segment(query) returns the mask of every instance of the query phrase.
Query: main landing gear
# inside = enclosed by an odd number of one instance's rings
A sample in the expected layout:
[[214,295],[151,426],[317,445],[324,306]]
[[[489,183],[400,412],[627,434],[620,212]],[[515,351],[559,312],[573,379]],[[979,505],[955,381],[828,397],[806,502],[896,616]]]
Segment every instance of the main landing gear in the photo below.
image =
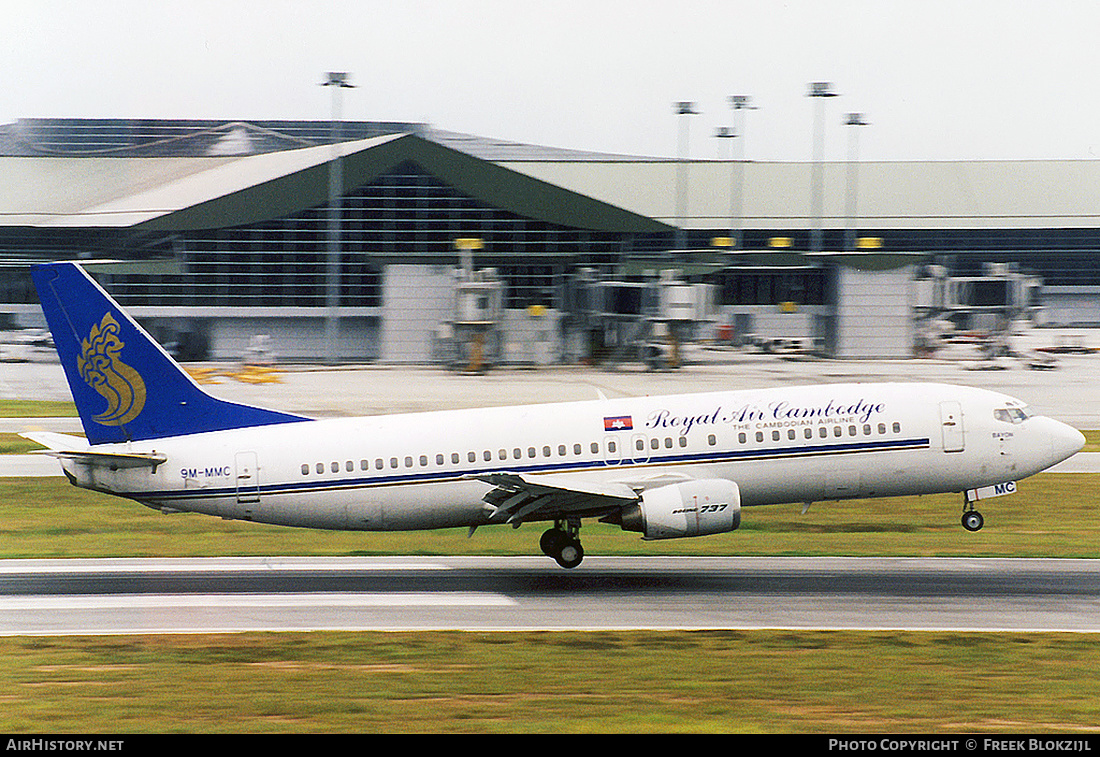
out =
[[569,569],[577,567],[583,560],[584,553],[579,537],[580,521],[579,520],[557,521],[554,527],[546,531],[540,539],[540,547],[545,554],[557,561],[561,567]]

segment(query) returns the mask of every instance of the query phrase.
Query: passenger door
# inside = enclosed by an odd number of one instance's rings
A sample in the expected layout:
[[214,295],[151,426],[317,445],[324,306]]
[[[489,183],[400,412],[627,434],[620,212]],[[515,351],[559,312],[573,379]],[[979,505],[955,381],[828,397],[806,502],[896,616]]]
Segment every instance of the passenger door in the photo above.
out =
[[965,436],[961,404],[956,401],[946,401],[940,403],[941,428],[944,452],[962,452],[965,447]]
[[259,503],[259,481],[257,453],[253,451],[238,452],[235,457],[236,497],[236,503],[243,519],[251,520],[254,509]]

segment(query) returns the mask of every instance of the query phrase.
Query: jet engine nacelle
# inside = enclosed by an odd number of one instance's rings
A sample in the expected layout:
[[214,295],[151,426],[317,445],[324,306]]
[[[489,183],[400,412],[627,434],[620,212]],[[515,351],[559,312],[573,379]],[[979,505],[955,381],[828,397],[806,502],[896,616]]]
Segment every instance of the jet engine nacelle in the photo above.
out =
[[624,530],[640,532],[645,539],[660,539],[688,537],[729,532],[739,528],[741,511],[739,488],[734,482],[721,479],[691,481],[644,491],[641,501],[623,508],[621,515],[621,526]]

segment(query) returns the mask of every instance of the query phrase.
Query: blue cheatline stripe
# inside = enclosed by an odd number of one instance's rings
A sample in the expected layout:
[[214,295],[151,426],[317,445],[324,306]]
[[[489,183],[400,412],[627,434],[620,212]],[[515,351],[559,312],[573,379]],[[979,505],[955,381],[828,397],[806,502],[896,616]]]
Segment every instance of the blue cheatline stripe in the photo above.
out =
[[[592,460],[560,463],[501,466],[489,466],[461,471],[452,470],[324,480],[308,479],[303,481],[262,485],[259,489],[260,494],[302,493],[416,484],[456,482],[491,473],[538,473],[575,472],[587,470],[625,469],[703,463],[719,463],[758,460],[778,460],[827,455],[841,455],[866,452],[901,451],[931,447],[929,438],[772,448],[655,456],[636,462],[631,459],[614,462]],[[236,486],[214,489],[152,491],[130,495],[143,500],[194,500],[236,496]],[[256,489],[247,489],[249,495],[255,495]]]

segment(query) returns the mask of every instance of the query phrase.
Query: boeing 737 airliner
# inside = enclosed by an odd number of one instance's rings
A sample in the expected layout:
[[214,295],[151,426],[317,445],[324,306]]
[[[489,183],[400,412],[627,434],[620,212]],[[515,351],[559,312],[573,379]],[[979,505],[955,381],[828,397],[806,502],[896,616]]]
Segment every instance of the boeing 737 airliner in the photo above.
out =
[[566,569],[579,565],[584,554],[578,537],[582,518],[595,518],[654,539],[709,535],[737,530],[743,508],[771,504],[944,492],[963,492],[963,526],[974,531],[984,524],[975,501],[1015,491],[1015,482],[1062,461],[1083,448],[1084,436],[1064,423],[1030,413],[1022,401],[987,390],[923,383],[826,385],[381,416],[320,420],[223,401],[204,392],[136,322],[77,264],[37,265],[32,274],[87,438],[52,433],[26,434],[48,447],[73,485],[129,498],[163,512],[196,512],[257,522],[324,529],[405,530],[552,522],[540,541],[542,550]]

